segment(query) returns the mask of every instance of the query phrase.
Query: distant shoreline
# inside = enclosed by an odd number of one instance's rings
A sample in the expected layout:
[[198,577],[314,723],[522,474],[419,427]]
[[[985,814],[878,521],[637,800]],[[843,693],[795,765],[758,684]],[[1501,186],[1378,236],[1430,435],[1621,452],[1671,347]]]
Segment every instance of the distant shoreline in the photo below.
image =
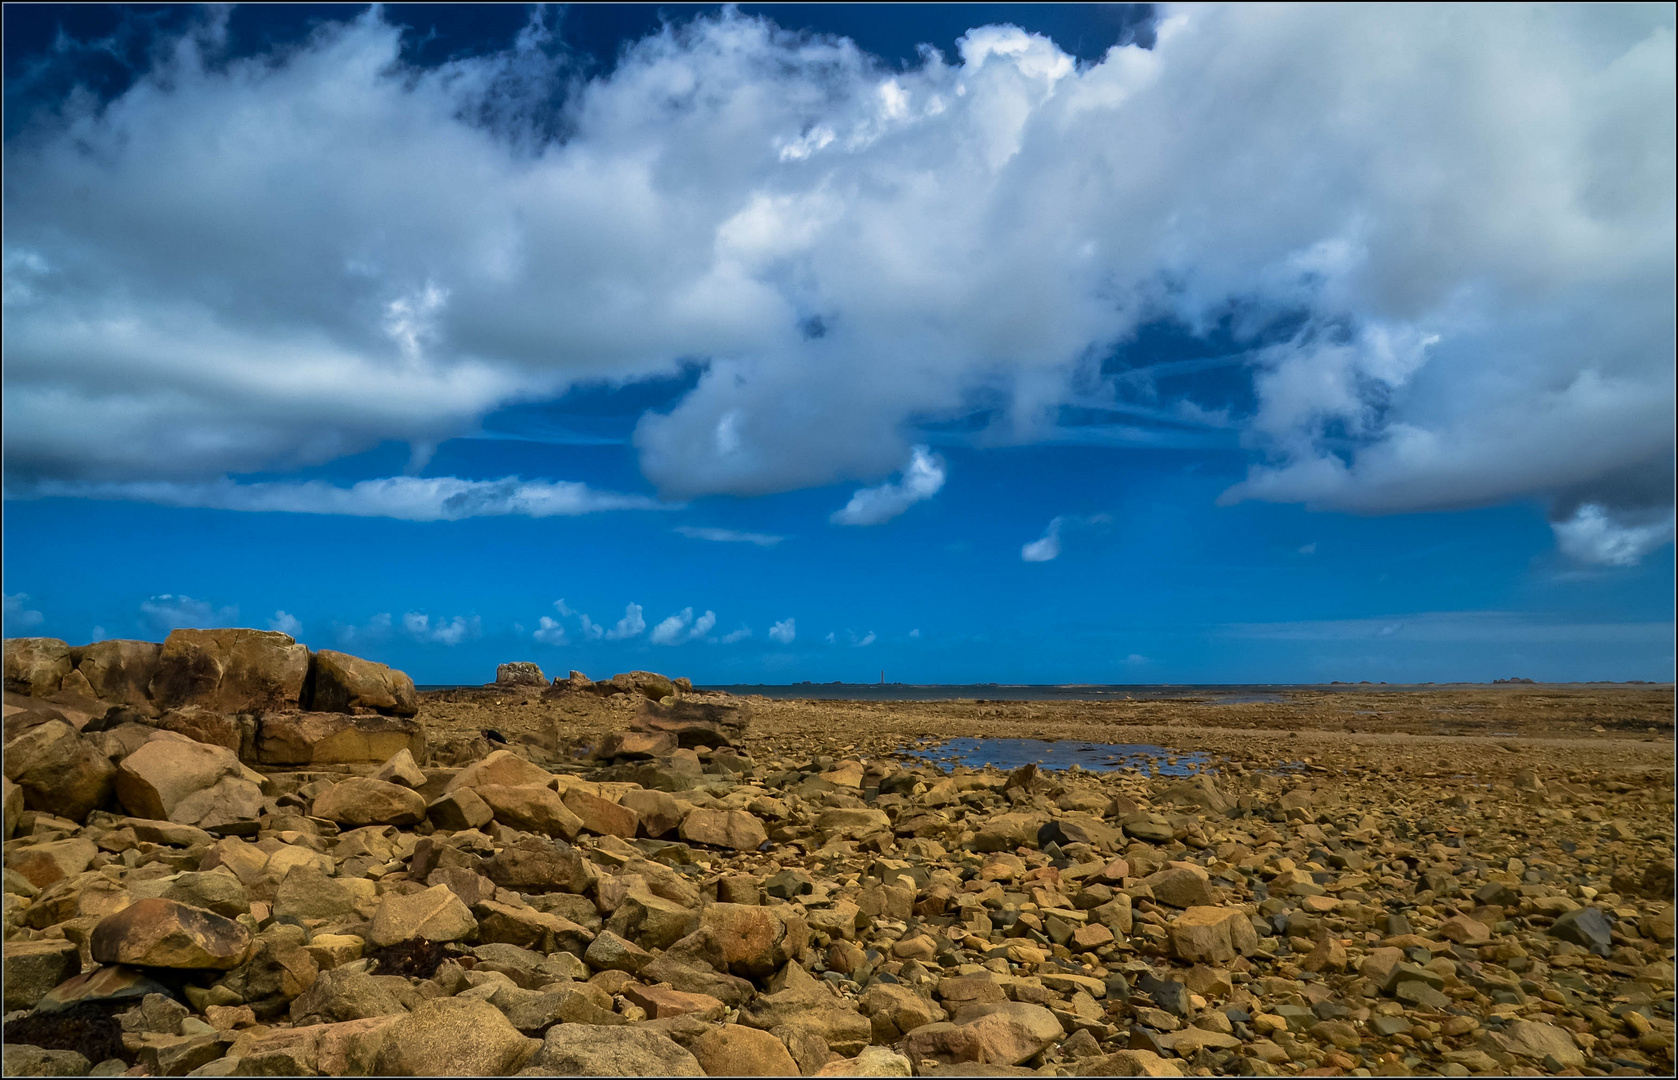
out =
[[[726,692],[738,696],[759,696],[778,700],[893,701],[1078,701],[1162,700],[1207,698],[1222,704],[1285,701],[1285,692],[1366,692],[1374,690],[1424,692],[1431,690],[1474,688],[1497,689],[1529,689],[1605,686],[1672,687],[1671,683],[1636,680],[1620,682],[1583,682],[1415,683],[1338,682],[1322,684],[997,684],[817,683],[769,684],[696,684],[695,690]],[[421,684],[416,689],[425,691],[460,689],[484,684]]]

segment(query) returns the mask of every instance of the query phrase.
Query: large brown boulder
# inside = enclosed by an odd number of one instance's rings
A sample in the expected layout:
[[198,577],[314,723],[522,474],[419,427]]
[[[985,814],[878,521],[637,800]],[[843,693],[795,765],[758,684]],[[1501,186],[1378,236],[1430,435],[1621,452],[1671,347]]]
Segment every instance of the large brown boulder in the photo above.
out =
[[309,708],[316,711],[350,713],[360,708],[386,715],[410,717],[418,713],[418,703],[414,682],[407,674],[380,663],[331,650],[321,650],[311,654],[308,690],[305,696]]
[[[236,754],[227,748],[195,741],[174,733],[159,731],[141,747],[124,758],[117,770],[115,785],[118,799],[129,813],[138,818],[186,821],[176,816],[184,804],[194,806],[212,796],[208,794],[224,780],[234,780],[254,788]],[[260,789],[256,793],[256,807],[261,808]]]
[[631,727],[636,731],[674,734],[681,747],[709,746],[714,747],[736,745],[742,738],[751,720],[751,708],[744,703],[700,702],[682,699],[655,702],[649,699],[643,702],[639,712],[631,721]]
[[397,717],[375,716],[355,716],[334,712],[283,712],[266,715],[259,722],[256,743],[257,762],[266,765],[379,764],[405,748],[417,760],[424,756],[424,732],[415,720]]
[[194,970],[229,970],[244,962],[251,950],[252,936],[244,925],[208,911],[162,898],[141,899],[101,921],[94,930],[90,944],[93,958],[101,963]]
[[163,646],[159,643],[133,640],[106,640],[81,648],[77,669],[87,681],[93,694],[100,699],[124,704],[146,715],[157,715],[157,710],[149,695],[149,687],[158,670]]
[[111,792],[116,770],[107,756],[66,722],[54,719],[32,726],[4,744],[4,776],[22,788],[25,807],[80,821],[92,810],[103,804]]
[[608,683],[615,690],[639,693],[653,701],[659,701],[675,693],[675,687],[672,680],[662,675],[651,672],[637,670],[616,675]]
[[45,696],[59,691],[64,678],[69,675],[74,666],[69,645],[62,640],[49,638],[16,638],[4,640],[3,649],[3,683],[6,691],[34,696]]
[[297,710],[309,668],[308,649],[284,633],[242,629],[178,629],[171,632],[162,647],[156,672],[149,687],[151,699],[160,708],[167,709],[190,704],[231,713]]
[[543,1044],[519,1033],[499,1009],[485,1001],[442,998],[427,1001],[391,1025],[378,1051],[375,1073],[390,1076],[501,1076],[515,1074]]
[[358,827],[377,824],[405,826],[415,825],[426,817],[426,802],[421,795],[407,787],[371,778],[360,777],[347,779],[322,792],[314,801],[312,811],[314,816],[330,820],[342,826]]
[[508,687],[521,686],[546,687],[549,681],[538,665],[532,662],[509,662],[498,665],[495,685]]

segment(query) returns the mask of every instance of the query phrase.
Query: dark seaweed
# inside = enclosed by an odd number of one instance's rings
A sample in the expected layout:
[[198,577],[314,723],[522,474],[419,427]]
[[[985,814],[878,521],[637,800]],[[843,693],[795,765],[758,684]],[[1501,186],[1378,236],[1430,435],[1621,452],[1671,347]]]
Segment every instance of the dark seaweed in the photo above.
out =
[[97,1003],[79,1003],[57,1011],[33,1013],[5,1023],[3,1027],[3,1041],[8,1044],[27,1044],[50,1050],[68,1050],[80,1053],[94,1064],[113,1058],[133,1063],[133,1056],[127,1052],[122,1043],[122,1029],[111,1008]]

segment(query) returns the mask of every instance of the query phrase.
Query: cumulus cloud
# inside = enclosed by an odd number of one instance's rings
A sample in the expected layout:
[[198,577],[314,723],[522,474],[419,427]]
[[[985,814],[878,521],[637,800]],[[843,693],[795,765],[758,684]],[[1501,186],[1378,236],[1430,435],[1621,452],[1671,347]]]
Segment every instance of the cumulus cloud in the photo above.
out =
[[922,635],[919,628],[914,628],[909,631],[908,637],[912,639],[919,639]]
[[1063,517],[1057,516],[1050,521],[1043,536],[1022,546],[1021,559],[1028,562],[1042,562],[1051,561],[1058,557],[1061,552],[1060,533],[1063,521]]
[[473,517],[518,515],[530,517],[573,516],[611,510],[663,509],[668,507],[649,497],[599,491],[577,482],[528,481],[515,477],[480,482],[448,477],[427,478],[402,476],[361,481],[345,488],[320,481],[237,483],[227,479],[201,482],[144,481],[83,483],[49,480],[17,486],[8,496],[67,497],[144,502],[177,507],[395,518],[414,521],[460,520]]
[[365,625],[334,623],[334,635],[339,645],[345,647],[358,643],[381,642],[390,637],[394,623],[393,615],[389,612],[374,614]]
[[[603,636],[608,640],[625,640],[639,635],[647,628],[643,613],[643,607],[635,603],[628,603],[625,609],[625,615],[610,629],[605,631]],[[587,616],[582,616],[585,629],[592,636],[598,637],[597,628],[588,622]]]
[[753,636],[752,630],[748,627],[743,626],[719,638],[722,644],[731,644],[748,639]]
[[0,594],[3,598],[3,622],[8,631],[20,631],[30,629],[39,625],[45,620],[42,612],[27,607],[28,594]]
[[830,516],[835,524],[864,526],[881,524],[902,514],[912,505],[930,498],[941,489],[945,481],[944,461],[924,446],[915,446],[900,480],[857,490],[845,506]]
[[779,535],[738,531],[719,528],[684,526],[676,527],[675,532],[686,537],[716,542],[730,542],[747,543],[765,547],[777,545],[786,538]]
[[[215,21],[157,50],[159,66],[102,109],[81,96],[7,142],[4,329],[6,482],[199,483],[232,473],[325,461],[390,439],[431,447],[504,404],[555,395],[576,382],[668,376],[680,357],[703,358],[699,384],[669,411],[645,414],[634,434],[644,473],[669,497],[878,481],[903,463],[925,422],[978,416],[982,446],[1053,438],[1058,406],[1076,399],[1234,428],[1255,458],[1251,474],[1226,495],[1364,512],[1440,509],[1535,496],[1556,501],[1560,520],[1588,502],[1623,524],[1671,506],[1674,417],[1674,18],[1671,6],[1165,8],[1152,50],[1122,45],[1080,69],[1050,41],[1005,26],[972,29],[954,55],[890,71],[847,41],[786,34],[729,10],[632,44],[610,75],[578,81],[561,115],[545,105],[575,77],[538,23],[503,52],[412,70],[377,8],[276,55],[228,60]],[[1225,363],[1249,379],[1256,406],[1246,414],[1164,389],[1145,369],[1110,378],[1102,360],[1152,319],[1203,329],[1233,314],[1238,337],[1287,316],[1297,330]],[[906,490],[889,484],[841,519],[885,520]]]
[[481,636],[481,619],[477,616],[466,617],[457,615],[450,619],[439,619],[434,623],[426,613],[408,612],[403,616],[403,628],[411,637],[423,642],[454,646],[468,639]]
[[273,631],[277,631],[296,638],[300,636],[303,628],[299,619],[283,610],[277,610],[268,623],[268,628]]
[[874,631],[870,631],[860,639],[854,639],[853,633],[853,647],[865,647],[871,645],[877,640],[877,636]]
[[194,599],[185,595],[161,594],[150,598],[139,605],[140,618],[152,628],[163,633],[180,628],[218,628],[235,624],[238,618],[237,605],[217,606],[210,602]]
[[796,639],[796,626],[794,618],[790,617],[784,620],[776,622],[771,626],[768,632],[770,639],[780,644],[790,644]]
[[1562,553],[1582,563],[1621,567],[1634,565],[1655,549],[1674,540],[1675,517],[1672,511],[1641,524],[1625,524],[1615,521],[1601,505],[1586,504],[1579,507],[1569,519],[1551,523]]
[[548,616],[543,616],[539,618],[537,629],[533,633],[533,638],[539,642],[552,645],[560,645],[568,643],[564,626],[556,620]]
[[716,614],[708,609],[696,619],[692,607],[687,607],[659,622],[649,634],[649,640],[655,645],[677,645],[690,641],[704,638],[716,625]]

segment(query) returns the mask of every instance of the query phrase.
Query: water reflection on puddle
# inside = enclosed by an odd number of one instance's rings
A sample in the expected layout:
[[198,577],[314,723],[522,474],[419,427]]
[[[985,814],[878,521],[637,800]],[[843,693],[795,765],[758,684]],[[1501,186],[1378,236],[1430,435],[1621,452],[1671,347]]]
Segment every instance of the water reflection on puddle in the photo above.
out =
[[953,738],[933,746],[905,751],[907,755],[941,765],[962,765],[974,768],[989,766],[1008,771],[1033,763],[1044,769],[1067,769],[1074,765],[1088,771],[1131,770],[1145,772],[1155,765],[1161,775],[1184,776],[1193,774],[1206,766],[1210,756],[1203,752],[1180,752],[1149,744],[1112,744],[1065,740]]

